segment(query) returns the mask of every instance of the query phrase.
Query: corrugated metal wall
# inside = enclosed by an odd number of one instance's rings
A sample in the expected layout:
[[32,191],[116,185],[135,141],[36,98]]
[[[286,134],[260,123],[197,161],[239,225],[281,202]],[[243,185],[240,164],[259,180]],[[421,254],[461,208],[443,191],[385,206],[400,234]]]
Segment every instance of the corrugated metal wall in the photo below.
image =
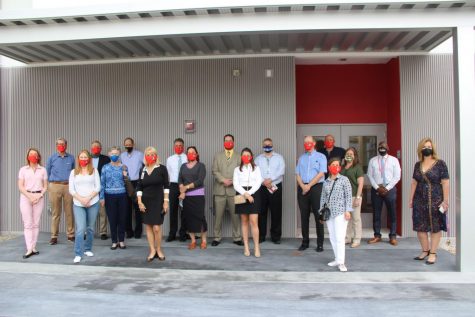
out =
[[[18,206],[19,194],[16,185],[17,171],[24,163],[25,151],[30,146],[39,147],[45,160],[54,150],[54,140],[61,135],[69,141],[69,152],[76,153],[83,148],[89,148],[90,142],[95,139],[102,140],[103,146],[122,145],[123,137],[132,136],[141,150],[150,145],[156,146],[163,162],[172,153],[173,138],[183,137],[187,145],[196,145],[208,170],[206,182],[207,196],[207,217],[211,235],[214,222],[212,214],[212,160],[215,153],[222,149],[222,138],[225,133],[235,134],[237,148],[248,146],[260,154],[261,140],[266,137],[273,137],[276,150],[284,155],[287,165],[284,192],[284,206],[283,233],[285,237],[294,237],[296,233],[295,184],[293,174],[296,154],[294,60],[290,57],[255,58],[158,62],[14,69],[3,69],[1,85],[1,185],[1,217],[0,230],[5,231],[22,231],[22,225]],[[184,134],[184,119],[196,119],[196,134]],[[49,231],[50,217],[46,211],[41,219],[41,231]],[[226,219],[224,235],[231,236],[229,219]],[[265,78],[265,69],[274,69],[273,78]],[[232,77],[232,69],[240,69],[241,77]],[[168,218],[163,227],[168,234]],[[64,232],[64,220],[60,229]]]
[[[450,177],[450,205],[455,208],[455,178],[456,174],[455,139],[454,104],[452,55],[444,55],[414,56],[404,56],[400,58],[401,99],[402,157],[403,166],[402,175],[403,189],[403,236],[416,236],[412,228],[412,214],[408,206],[410,187],[414,165],[417,161],[417,144],[424,137],[432,137],[437,146],[438,154],[448,165]],[[449,227],[448,236],[455,237],[456,215],[453,208],[448,217]]]

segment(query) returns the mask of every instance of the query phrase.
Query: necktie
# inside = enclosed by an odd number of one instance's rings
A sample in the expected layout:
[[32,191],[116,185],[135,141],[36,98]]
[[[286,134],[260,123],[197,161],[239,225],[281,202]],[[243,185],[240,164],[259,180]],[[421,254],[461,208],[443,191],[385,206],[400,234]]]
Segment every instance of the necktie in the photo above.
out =
[[179,174],[181,167],[183,163],[182,161],[182,157],[183,156],[179,155],[178,162],[178,174]]
[[231,156],[231,152],[230,151],[226,151],[226,156],[227,160],[229,160]]
[[385,174],[385,160],[383,157],[381,160],[382,175],[383,181],[383,185],[386,186],[387,184],[387,182]]

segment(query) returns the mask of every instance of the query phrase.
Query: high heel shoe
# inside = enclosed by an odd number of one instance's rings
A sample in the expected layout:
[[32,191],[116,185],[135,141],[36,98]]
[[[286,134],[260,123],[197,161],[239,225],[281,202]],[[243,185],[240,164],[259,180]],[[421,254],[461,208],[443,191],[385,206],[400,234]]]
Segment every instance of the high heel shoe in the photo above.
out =
[[427,256],[428,258],[430,251],[431,250],[423,250],[422,252],[423,254],[426,253],[426,255],[422,257],[418,256],[413,258],[415,259],[413,260],[417,260],[421,261],[426,259]]
[[196,247],[196,240],[195,242],[191,242],[188,246],[188,249],[191,250],[195,249]]
[[432,265],[436,263],[437,257],[437,253],[435,253],[429,252],[429,255],[435,255],[435,257],[434,261],[425,260],[427,261],[425,263],[428,265]]
[[157,253],[155,253],[152,257],[148,256],[150,257],[147,257],[147,262],[149,262],[153,261],[153,259],[157,257]]
[[244,256],[249,257],[250,256],[250,252],[249,249],[245,249],[244,252]]
[[260,258],[261,256],[260,249],[258,248],[257,250],[255,247],[254,251],[254,255],[256,258]]
[[203,249],[207,249],[207,242],[206,241],[202,241],[200,245],[200,249],[205,250]]

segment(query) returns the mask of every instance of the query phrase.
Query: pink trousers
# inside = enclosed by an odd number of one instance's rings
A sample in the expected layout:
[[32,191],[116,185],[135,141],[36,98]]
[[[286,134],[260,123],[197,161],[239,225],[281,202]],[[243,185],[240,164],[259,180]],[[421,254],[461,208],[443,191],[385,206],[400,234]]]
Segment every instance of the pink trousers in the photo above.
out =
[[41,198],[34,206],[24,195],[20,195],[20,209],[24,226],[24,233],[27,251],[30,251],[37,246],[36,245],[38,239],[40,218],[44,207],[44,198]]

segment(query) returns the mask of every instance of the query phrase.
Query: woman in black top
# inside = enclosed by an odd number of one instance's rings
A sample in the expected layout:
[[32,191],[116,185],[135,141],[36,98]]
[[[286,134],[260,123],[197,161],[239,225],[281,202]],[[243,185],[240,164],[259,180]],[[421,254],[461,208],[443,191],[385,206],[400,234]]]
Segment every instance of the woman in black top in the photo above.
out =
[[141,172],[137,185],[137,195],[139,208],[143,215],[143,222],[146,227],[146,234],[150,249],[150,253],[146,260],[149,262],[156,258],[162,261],[166,259],[161,249],[161,226],[163,223],[165,213],[168,211],[169,197],[169,182],[167,169],[164,165],[160,165],[156,149],[152,147],[147,147],[144,152],[144,166]]
[[199,155],[196,147],[191,146],[187,148],[187,155],[188,163],[182,165],[179,174],[178,180],[180,191],[180,200],[183,200],[183,211],[185,226],[192,240],[188,247],[191,250],[196,248],[196,244],[195,233],[201,232],[201,242],[200,249],[207,249],[206,235],[207,229],[207,224],[204,211],[205,207],[205,199],[204,180],[206,176],[206,169],[204,164],[199,161]]

